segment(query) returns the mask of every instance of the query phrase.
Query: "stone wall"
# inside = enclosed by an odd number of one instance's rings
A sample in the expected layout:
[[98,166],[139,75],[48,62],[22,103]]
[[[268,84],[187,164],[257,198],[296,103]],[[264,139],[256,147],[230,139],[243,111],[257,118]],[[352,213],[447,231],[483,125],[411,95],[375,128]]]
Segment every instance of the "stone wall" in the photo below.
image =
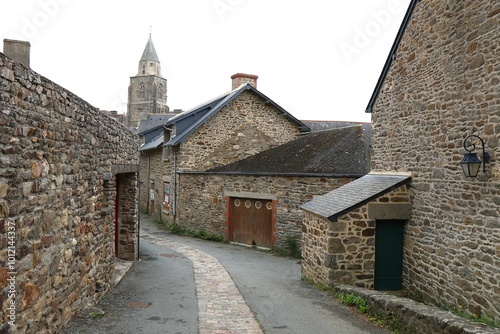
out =
[[[127,129],[73,94],[29,69],[0,54],[0,178],[0,315],[2,322],[13,321],[17,333],[58,333],[75,311],[97,301],[113,282],[114,268],[114,231],[116,179],[112,172],[113,165],[132,166],[138,163],[138,139]],[[12,319],[11,305],[15,305],[15,319]],[[137,216],[135,206],[129,209]]]
[[138,202],[138,182],[137,173],[124,173],[117,175],[118,191],[118,205],[117,216],[118,226],[117,237],[115,240],[117,253],[119,258],[132,261],[138,260],[139,251],[138,246],[139,241],[138,230],[137,204]]
[[[499,87],[500,79],[500,2],[491,0],[466,1],[424,0],[418,3],[373,111],[372,164],[374,170],[394,171],[402,169],[412,172],[412,217],[406,229],[405,240],[404,287],[430,303],[461,307],[472,314],[494,318],[500,323],[500,201],[500,93]],[[491,154],[491,163],[486,165],[486,175],[481,172],[477,178],[465,178],[459,165],[464,153],[463,140],[468,134],[477,134],[486,141],[486,150]]]
[[[310,279],[317,283],[321,283],[329,286],[336,284],[350,284],[355,286],[373,289],[374,283],[375,253],[375,234],[376,222],[369,217],[368,203],[340,217],[334,223],[325,217],[321,217],[304,210],[302,242],[302,277]],[[393,203],[409,202],[409,194],[407,186],[403,186],[377,198],[371,202],[389,205]]]
[[169,160],[164,160],[162,149],[158,149],[141,152],[140,167],[140,208],[141,212],[145,212],[157,218],[161,215],[163,219],[170,219],[172,215],[172,207],[171,204],[167,210],[163,205],[164,195],[164,182],[168,182],[172,190],[171,191],[170,201],[173,201],[173,156],[171,156]]
[[[174,210],[174,160],[176,160],[176,168],[178,172],[187,171],[202,171],[216,166],[230,163],[279,145],[294,139],[301,133],[297,124],[286,118],[271,105],[267,104],[253,93],[245,91],[215,115],[206,123],[190,134],[186,141],[177,146],[172,148],[168,160],[163,159],[162,149],[149,150],[141,153],[140,170],[140,210],[165,220],[173,220]],[[170,203],[167,209],[163,204],[165,182],[168,182],[171,192],[169,197]],[[181,196],[182,189],[177,188],[177,197]],[[176,210],[184,210],[186,205]],[[152,197],[156,199],[152,202]]]
[[489,326],[482,323],[465,319],[448,311],[441,310],[431,306],[420,303],[408,298],[400,297],[380,291],[370,290],[350,285],[336,284],[333,287],[337,293],[347,295],[353,295],[361,297],[370,306],[370,314],[376,314],[380,317],[384,316],[390,319],[396,317],[400,318],[410,331],[411,334],[448,334],[452,333],[461,334],[500,334],[500,329]]
[[207,122],[190,135],[187,141],[181,144],[178,159],[179,171],[202,171],[239,160],[294,139],[300,134],[298,125],[284,116],[270,104],[267,104],[253,93],[245,91],[215,115]]
[[228,193],[234,197],[253,198],[265,197],[269,199],[276,199],[276,205],[275,248],[287,249],[287,236],[293,236],[300,242],[302,231],[302,211],[299,206],[312,199],[316,195],[321,195],[351,181],[353,179],[319,177],[275,176],[229,175],[189,172],[180,174],[180,195],[178,204],[179,210],[178,222],[184,227],[195,231],[203,230],[211,234],[227,237],[226,224],[227,213],[226,202]]

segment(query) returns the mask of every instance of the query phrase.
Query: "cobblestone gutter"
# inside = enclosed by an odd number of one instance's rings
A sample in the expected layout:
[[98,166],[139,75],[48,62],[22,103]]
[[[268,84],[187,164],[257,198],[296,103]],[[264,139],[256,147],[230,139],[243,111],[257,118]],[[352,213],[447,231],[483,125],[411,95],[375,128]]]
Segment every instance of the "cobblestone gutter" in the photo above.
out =
[[405,323],[412,326],[412,334],[500,334],[500,329],[484,325],[486,324],[472,322],[448,312],[416,302],[410,299],[390,295],[377,291],[346,285],[335,285],[333,286],[339,293],[348,294],[353,294],[363,298],[372,308],[385,314],[393,313],[401,317]]

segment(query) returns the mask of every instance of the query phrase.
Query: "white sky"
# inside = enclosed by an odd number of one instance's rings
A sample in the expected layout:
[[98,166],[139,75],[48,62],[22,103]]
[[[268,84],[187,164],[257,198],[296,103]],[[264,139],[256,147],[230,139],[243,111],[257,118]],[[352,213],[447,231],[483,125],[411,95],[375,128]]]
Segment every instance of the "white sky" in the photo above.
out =
[[31,45],[31,68],[76,94],[96,107],[126,113],[128,79],[135,74],[152,26],[152,36],[168,86],[167,103],[171,109],[188,109],[231,89],[231,74],[239,72],[259,75],[258,89],[296,117],[303,120],[370,121],[370,115],[364,112],[410,0],[138,0],[1,0],[0,38],[28,40]]

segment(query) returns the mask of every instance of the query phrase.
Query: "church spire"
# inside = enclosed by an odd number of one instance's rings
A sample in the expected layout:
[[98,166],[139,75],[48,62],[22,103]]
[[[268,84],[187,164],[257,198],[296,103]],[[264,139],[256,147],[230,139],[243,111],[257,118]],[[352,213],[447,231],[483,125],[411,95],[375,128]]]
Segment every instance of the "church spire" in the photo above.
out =
[[148,60],[152,60],[158,62],[160,62],[157,54],[151,37],[151,33],[150,33],[148,41],[142,55],[141,60],[141,61]]
[[167,99],[167,80],[161,76],[161,68],[159,58],[156,52],[150,33],[149,37],[138,66],[138,74],[130,78],[130,82],[128,95],[127,114],[127,123],[129,127],[137,127],[141,120],[147,119],[148,114],[160,114],[168,112]]
[[149,38],[139,63],[138,75],[152,75],[161,76],[161,70],[160,61],[153,43],[152,38],[150,32]]

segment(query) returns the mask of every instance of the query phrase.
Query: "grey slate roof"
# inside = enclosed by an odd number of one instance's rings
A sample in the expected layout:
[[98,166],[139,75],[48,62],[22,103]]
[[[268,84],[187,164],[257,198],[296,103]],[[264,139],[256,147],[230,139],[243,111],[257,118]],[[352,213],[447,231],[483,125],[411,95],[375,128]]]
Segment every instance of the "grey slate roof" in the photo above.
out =
[[259,153],[253,156],[219,167],[214,168],[206,172],[211,172],[239,174],[295,175],[314,174],[358,177],[369,173],[369,154],[366,137],[361,126],[354,126],[337,129],[306,134],[292,141]]
[[141,61],[146,60],[152,60],[157,62],[161,62],[160,61],[157,54],[150,34],[148,41],[142,55],[141,60]]
[[177,115],[177,113],[173,113],[157,114],[149,114],[147,115],[147,119],[143,120],[141,120],[139,124],[138,135],[142,135],[147,132],[153,129],[164,125],[168,120]]
[[317,197],[301,206],[302,209],[323,217],[327,218],[331,221],[336,221],[337,218],[354,209],[365,204],[378,197],[398,187],[407,183],[411,180],[411,176],[405,175],[373,174],[368,174],[328,193]]
[[165,145],[176,145],[184,142],[189,135],[206,122],[218,112],[245,91],[249,91],[254,93],[264,100],[276,108],[286,117],[296,123],[303,132],[309,132],[310,130],[307,126],[259,91],[248,83],[247,83],[227,93],[217,97],[203,104],[188,111],[182,113],[170,119],[166,124],[166,127],[175,123],[176,133]]
[[349,126],[361,125],[365,127],[371,127],[371,123],[358,122],[336,121],[313,120],[302,120],[302,122],[308,126],[311,130],[312,132],[336,129]]
[[171,118],[178,114],[174,113],[168,113],[166,114],[148,114],[148,118],[145,120],[141,120],[140,122],[138,135],[144,138],[144,144],[140,147],[139,151],[144,151],[158,148],[162,146],[163,142],[164,124]]
[[140,152],[158,148],[162,146],[163,142],[163,131],[159,131],[154,138],[142,145],[139,149]]

